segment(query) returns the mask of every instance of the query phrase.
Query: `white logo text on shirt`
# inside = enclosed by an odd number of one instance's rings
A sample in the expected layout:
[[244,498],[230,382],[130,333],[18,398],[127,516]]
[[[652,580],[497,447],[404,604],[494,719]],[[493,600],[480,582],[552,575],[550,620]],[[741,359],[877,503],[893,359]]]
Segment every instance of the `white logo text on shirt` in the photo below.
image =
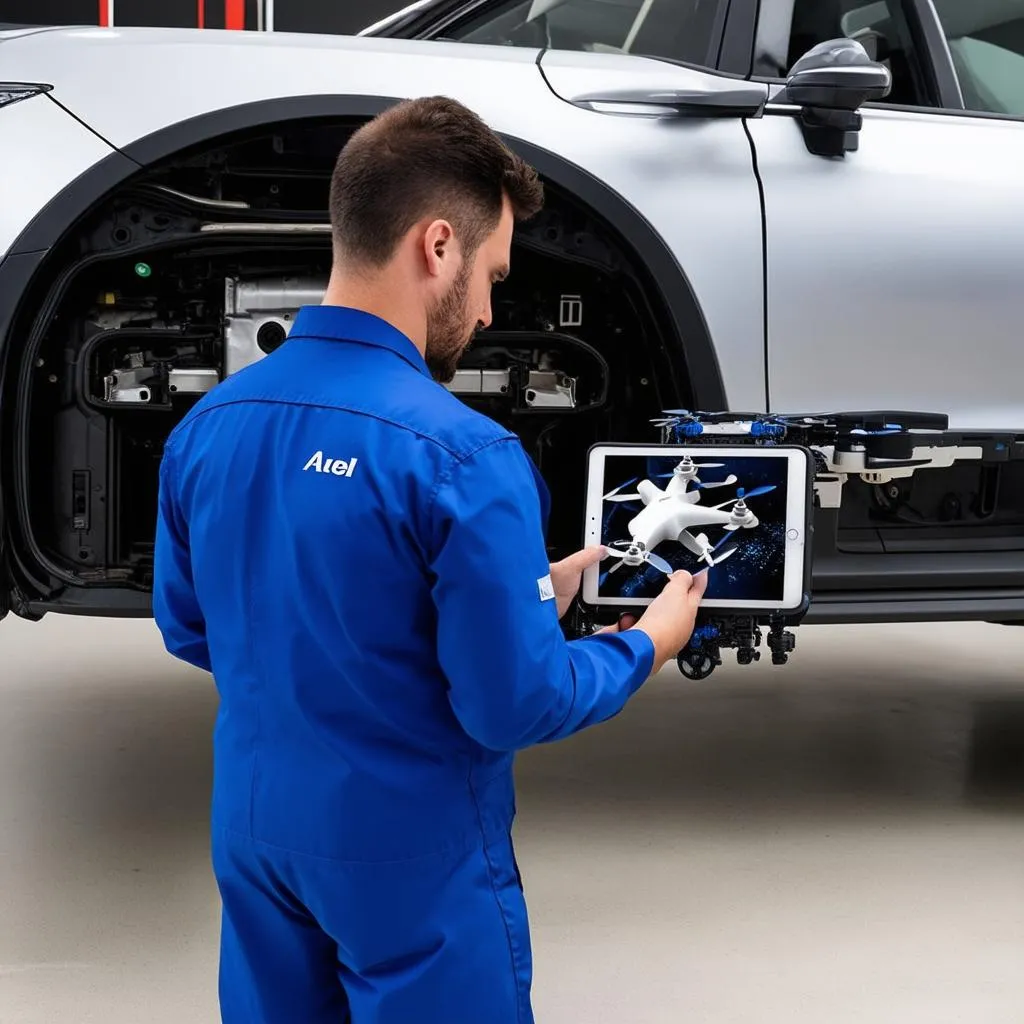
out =
[[352,477],[358,458],[352,458],[348,460],[325,458],[321,449],[312,455],[303,468],[304,473],[312,468],[315,472],[329,474],[342,477]]

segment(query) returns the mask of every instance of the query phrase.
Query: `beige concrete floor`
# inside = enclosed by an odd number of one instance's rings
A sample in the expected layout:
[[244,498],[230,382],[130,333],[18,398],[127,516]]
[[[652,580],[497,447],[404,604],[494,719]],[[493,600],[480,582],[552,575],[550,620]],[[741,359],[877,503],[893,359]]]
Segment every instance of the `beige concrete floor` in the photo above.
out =
[[[979,625],[802,629],[793,665],[725,666],[703,684],[686,683],[674,670],[653,681],[617,720],[571,741],[530,753],[520,760],[519,851],[535,930],[535,1000],[539,1024],[822,1024],[1014,1024],[1024,1017],[1024,630]],[[0,627],[0,1011],[3,1024],[195,1024],[216,1021],[217,899],[207,860],[208,739],[215,701],[209,680],[164,656],[152,624],[51,618],[34,625],[8,619]]]

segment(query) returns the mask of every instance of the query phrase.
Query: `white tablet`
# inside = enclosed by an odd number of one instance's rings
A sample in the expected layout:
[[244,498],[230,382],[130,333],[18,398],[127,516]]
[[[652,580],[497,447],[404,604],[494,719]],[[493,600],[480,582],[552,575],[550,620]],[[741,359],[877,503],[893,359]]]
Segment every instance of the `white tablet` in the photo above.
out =
[[813,458],[806,449],[786,446],[625,445],[599,444],[589,451],[586,502],[585,543],[606,545],[609,556],[583,574],[582,597],[586,605],[625,608],[646,605],[661,591],[668,573],[680,568],[695,573],[708,568],[710,577],[701,607],[739,612],[800,612],[808,602],[810,554],[809,532],[813,481]]

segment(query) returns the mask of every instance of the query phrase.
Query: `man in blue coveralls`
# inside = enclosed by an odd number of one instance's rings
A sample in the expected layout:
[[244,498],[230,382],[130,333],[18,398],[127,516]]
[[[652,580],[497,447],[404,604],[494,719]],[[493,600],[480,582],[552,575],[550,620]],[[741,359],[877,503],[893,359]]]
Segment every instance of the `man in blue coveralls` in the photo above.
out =
[[473,112],[438,97],[399,103],[355,133],[338,159],[330,192],[335,264],[322,306],[302,308],[285,343],[269,356],[228,378],[190,410],[168,441],[161,467],[154,592],[154,615],[170,653],[213,674],[221,698],[214,740],[212,855],[223,906],[220,978],[222,1020],[236,1024],[521,1024],[532,1021],[530,943],[525,902],[512,847],[514,752],[530,745],[556,740],[617,715],[634,692],[686,644],[705,580],[676,572],[640,619],[567,643],[558,623],[600,547],[549,566],[544,538],[547,492],[516,437],[444,389],[476,328],[490,324],[490,288],[508,273],[514,221],[538,212],[544,198],[538,178]]

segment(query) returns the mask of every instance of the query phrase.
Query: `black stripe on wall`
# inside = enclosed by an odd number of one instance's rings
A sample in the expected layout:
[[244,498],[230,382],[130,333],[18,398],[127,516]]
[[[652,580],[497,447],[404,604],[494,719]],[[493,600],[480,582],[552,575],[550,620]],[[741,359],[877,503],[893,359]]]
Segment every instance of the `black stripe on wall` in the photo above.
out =
[[[115,0],[114,20],[116,25],[127,26],[194,28],[198,25],[198,9],[197,0],[119,0]],[[208,0],[208,8],[214,5]]]
[[0,22],[30,25],[57,25],[61,24],[82,25],[97,25],[99,20],[99,9],[97,0],[0,0]]

